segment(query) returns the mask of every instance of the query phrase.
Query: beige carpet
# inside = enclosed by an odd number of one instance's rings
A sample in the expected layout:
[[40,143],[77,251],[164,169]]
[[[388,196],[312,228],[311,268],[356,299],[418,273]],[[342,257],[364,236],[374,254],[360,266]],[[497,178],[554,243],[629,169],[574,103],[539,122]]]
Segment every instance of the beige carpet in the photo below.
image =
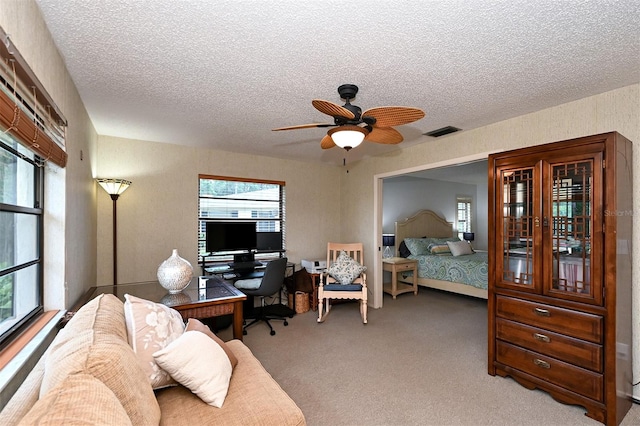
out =
[[[511,379],[487,375],[487,310],[485,301],[421,288],[418,296],[403,294],[395,300],[385,294],[384,309],[369,309],[369,322],[366,326],[361,323],[357,304],[335,305],[325,323],[317,325],[315,312],[300,314],[290,320],[287,328],[280,321],[273,324],[278,334],[271,337],[265,324],[258,324],[250,328],[244,340],[265,367],[302,409],[310,426],[325,425],[601,425],[584,415],[584,408],[558,403],[544,392],[527,390]],[[623,426],[640,425],[640,406],[635,404],[623,422]],[[231,338],[231,331],[227,329],[219,333],[225,339]]]

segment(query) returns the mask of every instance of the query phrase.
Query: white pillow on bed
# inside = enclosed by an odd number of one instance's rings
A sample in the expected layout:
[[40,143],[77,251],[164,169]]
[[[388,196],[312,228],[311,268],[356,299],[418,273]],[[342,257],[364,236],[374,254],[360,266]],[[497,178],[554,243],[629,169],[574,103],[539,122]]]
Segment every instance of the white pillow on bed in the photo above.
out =
[[459,241],[455,242],[447,241],[447,245],[448,245],[452,255],[457,256],[473,254],[474,252],[472,248],[471,244],[465,241]]

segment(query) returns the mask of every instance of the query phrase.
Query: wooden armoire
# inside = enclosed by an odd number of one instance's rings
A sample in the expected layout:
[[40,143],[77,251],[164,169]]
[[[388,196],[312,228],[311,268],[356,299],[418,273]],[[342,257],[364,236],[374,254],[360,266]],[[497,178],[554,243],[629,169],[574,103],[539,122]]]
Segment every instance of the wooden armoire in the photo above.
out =
[[528,389],[543,389],[560,402],[584,406],[587,416],[609,425],[619,424],[631,405],[632,381],[631,241],[632,235],[632,143],[619,134],[613,132],[493,154],[489,158],[489,295],[488,370],[491,375],[510,376]]

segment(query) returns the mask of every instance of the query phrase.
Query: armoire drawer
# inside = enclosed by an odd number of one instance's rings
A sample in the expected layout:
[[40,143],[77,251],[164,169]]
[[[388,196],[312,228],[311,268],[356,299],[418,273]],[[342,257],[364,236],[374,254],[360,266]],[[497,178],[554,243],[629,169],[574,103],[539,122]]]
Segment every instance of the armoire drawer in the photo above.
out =
[[545,355],[550,356],[569,363],[601,373],[603,367],[602,346],[549,331],[500,318],[496,318],[496,334],[497,338],[539,353]]
[[572,310],[524,300],[499,295],[496,299],[496,312],[497,316],[555,332],[596,343],[602,343],[603,320],[602,316]]
[[593,372],[532,351],[497,340],[496,354],[498,362],[529,374],[579,394],[597,401],[602,401],[603,395],[603,375]]

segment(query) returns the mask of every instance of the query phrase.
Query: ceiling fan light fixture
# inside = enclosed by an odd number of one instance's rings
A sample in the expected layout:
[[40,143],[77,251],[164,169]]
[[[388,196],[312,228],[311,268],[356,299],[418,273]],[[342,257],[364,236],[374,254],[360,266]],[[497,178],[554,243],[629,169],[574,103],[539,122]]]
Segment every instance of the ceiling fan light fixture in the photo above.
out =
[[328,133],[334,143],[341,148],[345,149],[347,151],[360,145],[368,133],[367,129],[354,125],[345,125],[329,130]]

